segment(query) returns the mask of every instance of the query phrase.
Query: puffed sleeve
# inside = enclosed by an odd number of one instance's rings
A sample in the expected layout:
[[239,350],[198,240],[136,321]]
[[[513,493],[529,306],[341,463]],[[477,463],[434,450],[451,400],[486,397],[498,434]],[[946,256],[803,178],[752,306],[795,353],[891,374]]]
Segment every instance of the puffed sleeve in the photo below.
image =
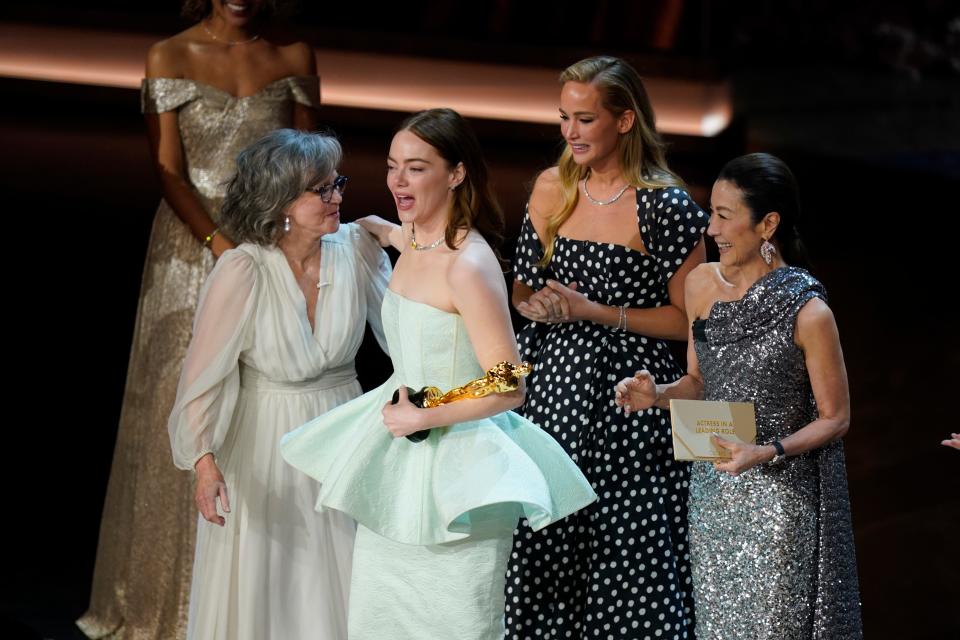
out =
[[384,293],[392,274],[392,267],[388,255],[380,246],[374,236],[358,225],[354,225],[355,239],[354,244],[357,252],[361,276],[366,287],[366,297],[367,319],[376,338],[383,351],[389,354],[386,340],[384,335],[381,311]]
[[144,78],[141,83],[141,110],[144,114],[160,113],[175,110],[198,97],[198,91],[196,83],[191,80],[179,78]]
[[179,383],[177,397],[168,425],[174,462],[179,469],[192,470],[196,462],[207,453],[217,453],[228,432],[240,388],[239,357],[252,340],[253,315],[255,310],[258,290],[257,265],[253,257],[241,249],[226,251],[219,259],[201,291],[191,342],[188,349]]
[[546,284],[546,279],[549,277],[545,268],[537,263],[542,259],[544,252],[540,239],[530,219],[529,209],[527,209],[524,216],[514,255],[513,264],[514,275],[515,279],[528,286],[535,291],[542,289]]
[[656,260],[664,282],[668,281],[700,241],[709,221],[707,215],[684,189],[677,187],[671,187],[641,193],[639,205],[646,215],[641,215],[641,233],[648,245],[647,249]]

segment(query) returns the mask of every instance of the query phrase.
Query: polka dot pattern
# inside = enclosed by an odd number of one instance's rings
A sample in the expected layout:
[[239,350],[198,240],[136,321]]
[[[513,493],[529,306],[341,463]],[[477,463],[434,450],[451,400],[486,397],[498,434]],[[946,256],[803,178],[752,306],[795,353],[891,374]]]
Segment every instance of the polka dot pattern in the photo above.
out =
[[[507,638],[641,638],[678,639],[693,638],[691,584],[687,543],[686,504],[688,465],[673,460],[668,412],[655,409],[626,417],[613,405],[613,384],[644,367],[661,380],[675,380],[682,372],[663,341],[587,322],[548,325],[530,323],[519,335],[522,359],[536,365],[527,383],[527,400],[522,412],[554,437],[581,468],[600,498],[596,503],[537,533],[522,522],[515,534],[506,585]],[[637,189],[638,223],[649,255],[623,246],[557,237],[553,259],[546,269],[537,266],[543,247],[527,215],[524,220],[514,262],[516,278],[538,290],[547,278],[578,283],[578,289],[591,299],[609,305],[649,308],[668,303],[666,283],[700,239],[708,218],[683,189]]]

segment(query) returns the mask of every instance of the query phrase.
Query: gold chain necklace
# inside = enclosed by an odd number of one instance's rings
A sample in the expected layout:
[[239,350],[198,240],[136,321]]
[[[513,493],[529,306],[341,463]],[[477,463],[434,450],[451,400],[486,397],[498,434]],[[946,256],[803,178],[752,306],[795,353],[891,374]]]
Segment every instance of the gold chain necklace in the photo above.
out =
[[208,27],[205,20],[200,23],[205,32],[215,41],[219,42],[228,46],[236,46],[249,44],[259,39],[260,35],[258,34],[246,40],[238,41],[231,41],[222,39],[216,36]]

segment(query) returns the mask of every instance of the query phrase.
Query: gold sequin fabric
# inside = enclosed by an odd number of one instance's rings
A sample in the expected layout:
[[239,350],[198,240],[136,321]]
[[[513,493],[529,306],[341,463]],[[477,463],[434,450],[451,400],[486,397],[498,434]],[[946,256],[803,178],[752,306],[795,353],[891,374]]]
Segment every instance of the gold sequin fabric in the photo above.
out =
[[[193,499],[193,474],[176,470],[173,464],[166,424],[174,402],[180,371],[190,337],[199,291],[213,265],[213,258],[163,200],[156,214],[149,241],[119,426],[102,519],[89,609],[77,623],[87,637],[117,640],[170,640],[185,637],[197,517]],[[140,89],[144,113],[177,111],[185,164],[191,186],[213,220],[217,219],[226,181],[233,171],[237,152],[271,130],[291,126],[294,102],[317,108],[317,77],[288,77],[275,81],[253,96],[237,98],[218,89],[187,79],[145,78]]]
[[[715,471],[710,463],[693,463],[689,499],[689,529],[697,639],[851,640],[862,637],[859,595],[843,447],[837,442],[774,465],[759,465],[736,477]],[[803,305],[815,297],[826,299],[824,287],[803,269],[784,267],[759,279],[739,301],[716,303],[695,346],[707,400],[755,402],[758,444],[784,438],[815,419],[818,414],[802,352],[794,341],[796,317]]]

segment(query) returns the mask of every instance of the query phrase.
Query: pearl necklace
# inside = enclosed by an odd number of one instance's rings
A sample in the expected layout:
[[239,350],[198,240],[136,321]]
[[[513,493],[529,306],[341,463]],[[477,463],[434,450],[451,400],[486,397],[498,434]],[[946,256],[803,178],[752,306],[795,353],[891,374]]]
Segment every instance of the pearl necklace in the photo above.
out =
[[587,188],[587,181],[592,173],[588,170],[587,174],[582,181],[582,186],[583,192],[587,199],[592,203],[599,206],[606,206],[615,203],[625,192],[630,186],[628,182],[615,196],[606,200],[598,200],[592,197]]
[[442,235],[436,240],[428,245],[422,245],[417,243],[415,236],[415,226],[412,225],[411,230],[411,247],[417,251],[424,251],[433,249],[440,245],[446,236]]
[[228,46],[237,46],[251,43],[259,39],[260,35],[258,34],[246,40],[238,41],[234,41],[224,40],[216,36],[207,26],[205,20],[200,22],[201,25],[204,30],[214,41],[222,43]]

